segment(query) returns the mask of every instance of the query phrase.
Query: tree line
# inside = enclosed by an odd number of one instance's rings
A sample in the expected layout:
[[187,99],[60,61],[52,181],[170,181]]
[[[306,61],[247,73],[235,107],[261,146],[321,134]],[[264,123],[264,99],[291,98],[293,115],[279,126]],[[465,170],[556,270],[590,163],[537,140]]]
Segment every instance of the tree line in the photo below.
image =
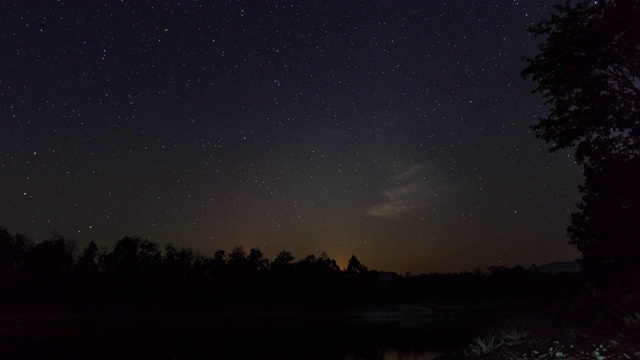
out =
[[75,243],[60,235],[35,243],[20,234],[11,235],[4,226],[0,228],[0,301],[26,303],[73,303],[77,304],[110,303],[199,303],[213,306],[228,304],[299,304],[356,305],[382,305],[395,303],[440,302],[491,302],[518,299],[542,299],[578,290],[579,283],[577,275],[554,276],[540,273],[533,267],[528,269],[518,266],[512,268],[494,267],[474,273],[406,275],[372,270],[360,262],[354,254],[345,269],[341,269],[335,260],[326,254],[308,255],[298,261],[289,251],[282,251],[269,260],[259,248],[253,248],[247,251],[239,245],[229,252],[218,250],[209,256],[193,250],[168,244],[162,248],[156,243],[137,237],[124,237],[116,243],[112,250],[99,250],[94,242],[78,252]]

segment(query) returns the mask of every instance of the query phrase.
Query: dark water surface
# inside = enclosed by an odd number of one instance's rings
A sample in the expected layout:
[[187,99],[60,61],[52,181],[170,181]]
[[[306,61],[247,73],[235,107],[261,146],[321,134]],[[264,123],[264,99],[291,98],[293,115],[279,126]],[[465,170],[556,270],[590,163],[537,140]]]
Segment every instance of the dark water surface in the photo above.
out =
[[33,321],[5,322],[0,325],[0,350],[2,359],[116,359],[128,358],[145,359],[348,359],[429,359],[468,342],[473,334],[474,326],[471,322],[452,319],[420,319],[343,318],[316,316],[309,318],[255,318],[251,316],[228,318],[196,317],[185,318],[124,318],[99,319],[75,318],[63,318],[39,319]]

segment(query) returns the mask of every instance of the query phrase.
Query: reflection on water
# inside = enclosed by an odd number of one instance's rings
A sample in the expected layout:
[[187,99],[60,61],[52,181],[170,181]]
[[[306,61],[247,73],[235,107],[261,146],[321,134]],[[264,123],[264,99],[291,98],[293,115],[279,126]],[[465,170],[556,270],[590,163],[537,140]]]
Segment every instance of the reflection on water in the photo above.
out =
[[205,320],[165,320],[154,321],[60,321],[56,322],[16,324],[0,324],[0,351],[6,358],[19,359],[46,358],[85,359],[130,358],[149,359],[315,359],[356,360],[404,360],[431,359],[468,341],[472,334],[470,324],[456,325],[446,322],[419,323],[402,321],[388,322],[356,322],[344,320],[237,320],[217,321]]
[[[380,354],[379,360],[432,360],[439,356],[443,354],[441,351],[425,351],[419,352],[413,351],[409,353],[402,353],[394,349],[389,349]],[[351,355],[348,355],[344,360],[366,360],[363,358]]]

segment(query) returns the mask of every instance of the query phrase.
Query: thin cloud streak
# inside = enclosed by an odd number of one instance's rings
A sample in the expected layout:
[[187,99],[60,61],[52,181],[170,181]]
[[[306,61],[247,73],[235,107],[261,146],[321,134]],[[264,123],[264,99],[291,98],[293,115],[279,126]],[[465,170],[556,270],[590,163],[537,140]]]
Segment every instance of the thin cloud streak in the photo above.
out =
[[429,189],[428,185],[421,173],[424,168],[422,165],[414,165],[405,171],[390,178],[396,183],[405,183],[384,189],[382,193],[384,200],[381,202],[372,206],[365,211],[367,215],[392,219],[400,217],[430,204],[434,195],[433,191]]

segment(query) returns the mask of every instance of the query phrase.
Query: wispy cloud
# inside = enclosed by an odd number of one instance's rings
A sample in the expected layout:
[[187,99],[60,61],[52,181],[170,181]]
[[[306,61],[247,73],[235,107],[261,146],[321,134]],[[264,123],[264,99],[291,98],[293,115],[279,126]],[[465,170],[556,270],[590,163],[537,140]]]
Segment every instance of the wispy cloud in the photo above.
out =
[[395,179],[400,181],[404,181],[411,180],[418,176],[422,171],[424,169],[424,165],[420,164],[417,164],[413,165],[405,171],[401,172],[393,177]]
[[435,194],[433,190],[429,189],[427,182],[422,174],[424,169],[424,165],[415,165],[391,177],[391,180],[396,184],[383,190],[382,195],[384,199],[379,203],[372,206],[366,210],[367,215],[388,218],[398,218],[406,214],[421,208],[431,203],[432,199]]

